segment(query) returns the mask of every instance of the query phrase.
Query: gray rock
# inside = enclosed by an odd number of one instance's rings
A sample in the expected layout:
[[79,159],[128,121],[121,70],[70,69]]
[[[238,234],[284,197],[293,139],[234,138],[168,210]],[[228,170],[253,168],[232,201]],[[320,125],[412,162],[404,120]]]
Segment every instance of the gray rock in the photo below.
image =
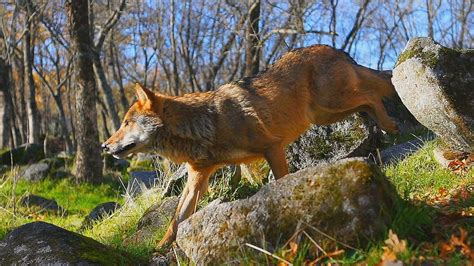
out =
[[53,171],[52,170],[51,177],[55,179],[60,179],[73,178],[74,176],[73,174],[68,171],[67,172],[65,168],[61,168]]
[[446,143],[455,149],[467,152],[474,152],[474,50],[456,50],[443,47],[429,38],[416,38],[409,41],[399,58],[393,73],[392,81],[396,90],[404,104],[417,119],[422,124],[439,136]]
[[135,263],[130,257],[120,253],[92,239],[66,230],[57,226],[43,222],[33,222],[19,227],[6,236],[4,240],[0,242],[0,265],[125,265],[132,265]]
[[111,215],[122,206],[118,203],[114,202],[107,202],[98,205],[85,217],[80,229],[81,231],[88,227],[90,227],[94,221],[100,220],[106,216],[110,216]]
[[10,167],[9,167],[6,165],[0,165],[0,174],[2,174],[8,171]]
[[42,211],[49,211],[61,213],[65,211],[64,210],[63,208],[59,206],[55,200],[45,198],[37,195],[31,194],[22,198],[20,202],[21,205],[28,208],[39,208],[41,212]]
[[270,251],[279,243],[285,242],[301,227],[308,228],[304,230],[325,250],[332,250],[335,245],[334,241],[317,232],[318,230],[344,243],[360,246],[368,239],[381,236],[390,220],[388,210],[392,207],[395,194],[379,169],[373,164],[361,158],[353,158],[302,170],[266,185],[255,195],[247,199],[213,205],[203,208],[179,225],[176,240],[180,247],[192,261],[199,265],[225,263],[246,243],[262,246],[262,239],[266,240],[266,249]]
[[179,265],[177,261],[177,257],[181,257],[182,258],[186,257],[185,253],[178,247],[172,247],[172,249],[167,252],[163,255],[164,254],[157,253],[153,254],[149,262],[149,266],[162,266],[175,265]]
[[130,166],[130,162],[128,160],[124,159],[117,159],[112,156],[113,155],[107,154],[103,154],[104,158],[104,163],[106,168],[119,171],[124,171]]
[[333,162],[347,157],[368,156],[377,146],[380,140],[380,132],[376,127],[374,122],[359,114],[353,114],[348,118],[340,122],[325,126],[320,126],[314,125],[303,135],[287,148],[287,158],[289,165],[290,172],[292,172],[309,167],[315,166],[323,162]]
[[130,173],[130,179],[127,185],[127,195],[133,197],[135,197],[141,194],[142,192],[155,186],[156,182],[158,178],[156,171],[133,171],[131,172]]
[[40,163],[45,163],[49,165],[52,169],[60,168],[64,168],[69,159],[68,158],[54,157],[50,157],[41,160]]
[[29,166],[28,167],[23,174],[23,179],[27,180],[28,181],[33,181],[33,182],[42,180],[47,177],[50,168],[49,164],[43,162],[39,163],[33,164]]
[[125,240],[125,244],[130,244],[145,243],[153,239],[157,231],[161,229],[165,229],[172,218],[174,214],[178,204],[179,198],[175,196],[163,199],[160,203],[155,204],[148,208],[140,219],[137,226],[137,231],[132,235]]
[[11,150],[7,149],[0,152],[0,164],[11,165],[11,160],[13,157],[13,164],[18,164],[22,165],[37,162],[44,158],[44,153],[42,145],[33,143],[31,144],[23,144]]
[[394,163],[403,159],[417,151],[423,146],[426,141],[433,139],[433,136],[428,136],[425,138],[419,138],[415,139],[399,144],[395,145],[384,150],[380,151],[380,159],[383,165]]

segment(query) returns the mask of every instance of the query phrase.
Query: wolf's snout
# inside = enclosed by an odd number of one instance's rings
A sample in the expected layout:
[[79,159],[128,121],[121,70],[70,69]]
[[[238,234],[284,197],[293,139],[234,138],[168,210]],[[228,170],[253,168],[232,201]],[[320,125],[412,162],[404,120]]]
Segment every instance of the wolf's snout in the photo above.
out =
[[109,151],[109,148],[106,143],[103,143],[101,146],[102,150],[106,152]]

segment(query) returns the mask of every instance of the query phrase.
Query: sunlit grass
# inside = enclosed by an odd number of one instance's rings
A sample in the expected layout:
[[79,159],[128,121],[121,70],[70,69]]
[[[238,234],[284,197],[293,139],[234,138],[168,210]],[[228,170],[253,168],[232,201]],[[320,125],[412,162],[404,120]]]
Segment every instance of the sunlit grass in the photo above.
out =
[[[43,180],[36,182],[28,182],[19,178],[22,171],[15,167],[13,170],[3,176],[0,180],[0,239],[13,228],[28,222],[39,221],[43,221],[51,223],[69,230],[76,231],[79,229],[84,218],[93,208],[102,203],[113,201],[121,203],[124,201],[122,195],[124,189],[120,183],[110,180],[104,180],[104,182],[99,184],[93,184],[84,182],[78,183],[72,179],[62,179],[56,180],[49,177]],[[21,198],[29,194],[34,194],[49,199],[54,199],[66,212],[60,213],[43,212],[23,207],[20,205]]]
[[[77,231],[84,216],[95,206],[106,201],[118,201],[124,206],[110,216],[94,223],[92,227],[81,233],[105,244],[127,252],[145,263],[154,251],[158,240],[163,236],[167,226],[157,229],[150,241],[138,243],[127,243],[126,239],[136,232],[139,219],[151,205],[160,201],[160,193],[156,190],[150,190],[138,198],[125,200],[123,186],[118,182],[108,181],[97,185],[86,183],[77,184],[72,180],[67,179],[61,180],[46,179],[37,183],[17,182],[15,187],[12,177],[3,177],[0,187],[0,239],[13,228],[25,223],[41,219],[73,231]],[[389,226],[401,239],[408,240],[408,249],[403,254],[399,254],[397,258],[409,265],[427,258],[431,262],[446,263],[439,258],[440,251],[438,244],[442,239],[447,239],[462,226],[472,236],[474,229],[467,223],[452,224],[449,228],[439,228],[438,217],[439,211],[433,201],[441,191],[454,191],[460,188],[474,185],[474,169],[464,175],[455,174],[441,167],[433,158],[432,152],[438,143],[434,140],[424,144],[421,149],[398,163],[387,166],[382,169],[400,197],[392,211],[393,220]],[[235,191],[229,189],[229,173],[222,172],[220,177],[212,180],[209,192],[200,202],[199,209],[215,199],[233,200],[250,196],[260,189],[261,183],[244,177]],[[319,261],[348,265],[363,263],[374,265],[379,263],[384,252],[386,233],[384,237],[370,240],[369,245],[363,249],[354,250],[339,246],[345,252],[341,255]],[[20,208],[13,211],[13,203],[27,193],[32,193],[55,200],[69,212],[61,215],[47,214],[31,214]],[[315,252],[315,245],[305,236],[299,238],[297,252],[289,256],[289,246],[280,246],[272,251],[275,255],[284,258],[297,265],[313,261],[323,254],[319,251]],[[279,264],[278,260],[248,247],[244,247],[235,254],[235,260],[243,264]],[[458,252],[451,255],[447,263],[463,264],[467,259]],[[472,200],[453,204],[452,209],[472,208]],[[193,264],[187,258],[179,257],[181,265]],[[14,201],[11,195],[16,195]]]
[[389,166],[384,169],[385,173],[398,192],[398,194],[407,199],[424,200],[438,194],[442,188],[448,190],[474,183],[474,170],[471,166],[470,172],[464,175],[460,175],[453,173],[449,170],[442,167],[436,162],[433,156],[433,150],[436,146],[437,141],[432,141],[426,143],[419,151],[398,163]]
[[138,222],[144,213],[151,205],[159,202],[161,193],[154,189],[146,191],[143,195],[135,199],[129,199],[119,210],[109,217],[97,222],[90,228],[86,230],[83,234],[96,240],[104,244],[109,245],[132,254],[139,258],[146,259],[153,251],[156,246],[156,241],[160,239],[164,235],[166,228],[157,231],[152,239],[146,243],[134,244],[132,243],[125,245],[124,241],[134,233],[136,232]]

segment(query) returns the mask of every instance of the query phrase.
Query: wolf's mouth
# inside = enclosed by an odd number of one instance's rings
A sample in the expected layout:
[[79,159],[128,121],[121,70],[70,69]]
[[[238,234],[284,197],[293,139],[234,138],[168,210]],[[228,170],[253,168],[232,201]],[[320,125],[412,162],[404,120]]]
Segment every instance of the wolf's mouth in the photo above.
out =
[[136,145],[135,143],[131,143],[114,152],[113,155],[117,155],[117,156],[124,153],[125,152],[135,147]]

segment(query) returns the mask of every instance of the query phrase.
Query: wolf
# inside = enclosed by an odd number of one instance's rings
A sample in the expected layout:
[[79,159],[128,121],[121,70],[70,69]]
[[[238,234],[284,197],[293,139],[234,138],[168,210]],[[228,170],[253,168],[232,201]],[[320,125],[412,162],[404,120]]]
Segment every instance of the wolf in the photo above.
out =
[[285,155],[285,147],[307,130],[311,124],[326,125],[337,122],[356,112],[365,112],[375,119],[381,129],[391,132],[397,132],[397,125],[388,115],[382,102],[383,98],[391,96],[396,92],[387,75],[357,64],[349,55],[342,51],[323,45],[315,45],[294,50],[284,55],[265,71],[257,75],[226,84],[213,91],[186,94],[182,96],[169,96],[153,92],[137,83],[136,88],[137,100],[126,113],[120,128],[106,141],[101,145],[104,150],[118,158],[142,151],[151,150],[177,163],[186,163],[188,179],[181,196],[174,216],[164,237],[158,245],[163,246],[169,245],[175,240],[178,224],[192,214],[199,199],[207,191],[210,177],[216,170],[225,165],[246,163],[263,158],[267,161],[276,179],[280,178],[289,173]]

